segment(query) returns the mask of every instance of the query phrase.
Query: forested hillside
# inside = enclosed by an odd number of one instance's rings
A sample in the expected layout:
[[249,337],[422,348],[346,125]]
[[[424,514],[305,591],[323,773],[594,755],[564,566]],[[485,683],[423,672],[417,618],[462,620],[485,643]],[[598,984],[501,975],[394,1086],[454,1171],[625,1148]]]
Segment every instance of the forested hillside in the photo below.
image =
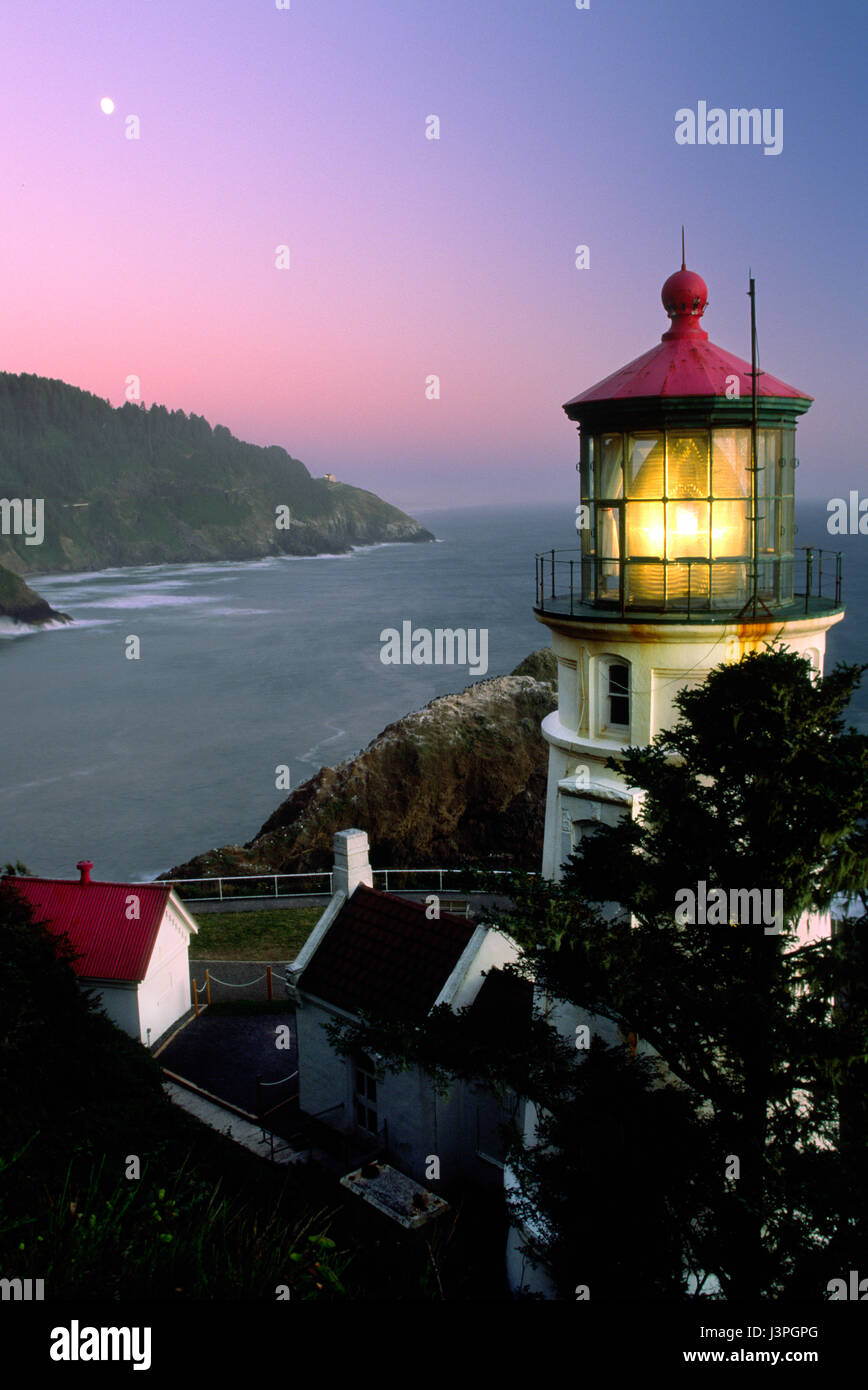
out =
[[[268,554],[310,554],[345,551],[353,545],[384,541],[433,539],[416,521],[371,493],[343,484],[313,478],[304,464],[277,446],[262,447],[242,442],[221,424],[212,428],[204,418],[154,404],[146,409],[130,402],[117,409],[94,395],[59,381],[34,375],[0,373],[0,497],[44,499],[44,538],[40,544],[26,544],[24,535],[0,535],[0,562],[18,574],[180,561],[251,558]],[[279,529],[277,508],[289,508],[290,526]]]

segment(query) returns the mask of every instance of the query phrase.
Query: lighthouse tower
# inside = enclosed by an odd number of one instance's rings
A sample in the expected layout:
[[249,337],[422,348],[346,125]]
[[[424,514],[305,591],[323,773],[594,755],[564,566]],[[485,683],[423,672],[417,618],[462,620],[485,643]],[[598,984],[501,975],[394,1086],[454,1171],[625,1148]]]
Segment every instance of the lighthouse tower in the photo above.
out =
[[[535,616],[550,629],[558,666],[558,707],[541,725],[550,750],[542,875],[556,881],[564,862],[591,829],[637,812],[638,793],[604,764],[626,747],[648,745],[654,735],[678,722],[673,699],[681,688],[702,683],[714,667],[778,640],[823,670],[827,630],[842,619],[840,555],[794,545],[795,420],[810,407],[811,397],[711,343],[700,323],[709,299],[706,283],[682,264],[661,289],[670,323],[659,344],[563,406],[580,431],[579,549],[537,555]],[[510,1227],[506,1253],[509,1285],[556,1297],[552,1280],[522,1249],[537,1223],[527,1219]],[[620,1041],[614,1022],[552,997],[537,986],[536,1007],[567,1040],[575,1037],[575,1024],[586,1023],[608,1042]],[[830,930],[829,914],[806,914],[798,929],[800,942]],[[525,1143],[535,1143],[537,1114],[530,1102],[524,1113]],[[512,1170],[505,1169],[507,1191],[518,1184]],[[654,1050],[641,1038],[637,1046],[646,1055]]]
[[713,668],[777,639],[806,657],[822,673],[827,629],[842,619],[840,556],[794,544],[795,422],[811,405],[810,396],[712,344],[700,323],[709,297],[704,279],[683,265],[663,284],[662,301],[671,322],[658,345],[565,404],[566,415],[579,426],[581,495],[576,519],[582,545],[575,551],[550,551],[537,556],[535,616],[550,629],[558,666],[558,707],[541,725],[550,749],[542,874],[553,880],[589,828],[634,812],[634,793],[604,762],[629,745],[647,745],[656,733],[678,722],[673,700],[680,688],[701,683]]

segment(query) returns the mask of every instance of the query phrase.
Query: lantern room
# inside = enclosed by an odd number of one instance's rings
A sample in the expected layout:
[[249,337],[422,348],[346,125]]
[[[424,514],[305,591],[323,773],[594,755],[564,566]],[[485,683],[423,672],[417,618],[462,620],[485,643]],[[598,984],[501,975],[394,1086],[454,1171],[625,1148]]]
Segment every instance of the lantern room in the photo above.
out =
[[666,280],[661,296],[670,322],[658,345],[565,404],[564,410],[580,429],[580,492],[576,509],[577,547],[537,554],[535,617],[550,630],[558,667],[558,705],[541,723],[550,754],[542,874],[556,880],[568,855],[598,826],[638,812],[634,792],[609,762],[627,746],[643,746],[678,721],[677,692],[701,684],[715,666],[780,641],[822,674],[827,631],[842,619],[840,554],[795,543],[794,498],[796,421],[811,405],[811,397],[761,369],[756,359],[751,281],[751,363],[713,345],[701,324],[708,300],[706,283],[683,266]]
[[[537,559],[538,608],[550,608],[554,598],[571,613],[589,609],[624,617],[647,613],[716,621],[758,604],[768,613],[792,606],[805,568],[811,569],[810,586],[816,588],[824,559],[821,552],[797,556],[795,545],[794,498],[796,420],[812,403],[808,395],[743,360],[711,344],[700,322],[709,300],[705,280],[683,266],[663,284],[662,301],[671,322],[659,345],[568,402],[563,409],[580,429],[580,503],[577,508],[578,552],[547,552]],[[826,588],[835,581],[826,558]]]

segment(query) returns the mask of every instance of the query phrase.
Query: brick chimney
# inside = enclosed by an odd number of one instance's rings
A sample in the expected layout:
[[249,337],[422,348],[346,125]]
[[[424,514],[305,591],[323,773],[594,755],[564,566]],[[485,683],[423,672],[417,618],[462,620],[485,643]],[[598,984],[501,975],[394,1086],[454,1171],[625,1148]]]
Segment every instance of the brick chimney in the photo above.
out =
[[334,892],[343,891],[349,898],[360,883],[373,887],[373,877],[369,859],[369,846],[367,832],[357,829],[348,829],[334,834],[334,849],[333,888]]
[[80,884],[84,885],[90,883],[91,879],[91,872],[93,868],[93,861],[82,860],[77,863],[76,866],[80,873]]

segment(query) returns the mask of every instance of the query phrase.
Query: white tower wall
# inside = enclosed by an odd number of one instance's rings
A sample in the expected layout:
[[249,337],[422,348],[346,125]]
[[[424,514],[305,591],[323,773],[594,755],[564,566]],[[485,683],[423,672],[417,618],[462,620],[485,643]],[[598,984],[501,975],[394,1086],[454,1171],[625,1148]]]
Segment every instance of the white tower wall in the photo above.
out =
[[[543,721],[542,732],[550,748],[542,873],[549,879],[559,880],[563,862],[579,842],[583,828],[600,822],[615,823],[623,814],[636,814],[640,793],[628,787],[619,773],[605,767],[606,760],[630,746],[647,746],[658,732],[678,722],[673,698],[682,687],[700,685],[718,664],[738,661],[748,652],[762,650],[769,641],[780,640],[791,650],[809,658],[816,672],[823,673],[827,629],[844,616],[839,612],[783,622],[736,624],[579,622],[547,613],[543,622],[553,630],[552,647],[558,659],[558,708]],[[609,723],[608,668],[613,661],[629,668],[629,726]]]

